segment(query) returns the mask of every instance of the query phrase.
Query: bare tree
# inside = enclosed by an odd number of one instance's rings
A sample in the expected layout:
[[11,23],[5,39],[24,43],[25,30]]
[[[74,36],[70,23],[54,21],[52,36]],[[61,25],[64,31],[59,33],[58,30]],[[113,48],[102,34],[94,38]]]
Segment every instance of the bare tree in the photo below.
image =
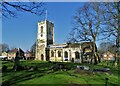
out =
[[30,51],[33,57],[34,55],[35,57],[36,48],[36,42],[31,46]]
[[96,48],[96,43],[97,39],[101,36],[101,33],[103,29],[103,27],[101,23],[102,23],[102,19],[101,21],[102,15],[101,17],[102,12],[103,12],[101,7],[100,6],[101,3],[85,3],[84,6],[78,9],[76,15],[74,16],[73,25],[74,25],[73,27],[73,31],[77,33],[75,33],[76,35],[76,40],[79,41],[89,41],[94,43],[93,50],[93,55],[92,57],[93,61],[91,61],[95,64],[97,64],[98,61],[100,61],[100,59],[97,53]]
[[[117,47],[116,52],[118,52],[120,47],[120,2],[111,2],[107,3],[85,3],[85,5],[79,9],[78,10],[76,16],[74,18],[74,28],[73,30],[77,32],[76,39],[80,41],[91,41],[95,43],[96,45],[96,40],[110,38],[108,39],[113,39],[115,37],[116,41],[115,39],[116,47]],[[94,50],[93,54],[94,53],[94,58],[96,64],[96,62],[97,57],[95,57],[96,53],[97,54]]]
[[4,0],[2,0],[2,2],[0,4],[2,7],[0,9],[1,14],[2,12],[3,17],[7,18],[12,17],[16,17],[18,14],[18,12],[26,12],[38,15],[39,16],[43,14],[45,10],[44,7],[44,3],[42,2],[21,2],[18,0],[16,1],[18,2],[7,2]]
[[[119,51],[120,45],[120,2],[111,2],[107,3],[103,3],[102,6],[104,6],[103,11],[104,11],[103,18],[103,23],[106,24],[106,28],[108,29],[104,29],[104,32],[106,32],[105,35],[113,36],[115,38],[114,42],[115,40],[116,48],[116,55]],[[117,55],[116,56],[117,58]]]
[[101,42],[99,46],[99,51],[101,51],[101,54],[106,52],[107,51],[111,52],[111,53],[115,54],[115,52],[116,48],[114,43],[110,42]]
[[66,43],[74,43],[79,41],[76,39],[76,34],[75,30],[72,30],[69,34],[69,39],[68,37],[66,41],[68,42]]
[[0,50],[1,54],[3,52],[5,52],[9,50],[9,46],[7,44],[3,43],[4,44],[0,44]]

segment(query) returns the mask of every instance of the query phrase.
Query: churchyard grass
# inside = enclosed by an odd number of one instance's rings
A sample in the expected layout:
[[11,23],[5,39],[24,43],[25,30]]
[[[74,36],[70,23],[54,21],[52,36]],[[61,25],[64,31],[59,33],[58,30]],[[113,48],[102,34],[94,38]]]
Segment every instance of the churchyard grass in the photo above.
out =
[[[36,70],[32,71],[26,70],[16,71],[12,70],[14,63],[10,61],[2,61],[2,66],[7,66],[7,70],[4,72],[2,72],[2,81],[3,85],[10,85],[14,86],[19,85],[25,85],[29,84],[33,85],[42,84],[51,84],[62,85],[67,84],[71,85],[78,84],[87,84],[89,86],[89,84],[91,84],[90,86],[102,85],[103,86],[105,85],[105,78],[108,78],[108,86],[114,86],[118,84],[118,68],[113,66],[109,64],[110,65],[105,65],[102,63],[97,64],[99,65],[85,64],[73,63],[69,62],[67,63],[63,63],[71,70],[63,71],[60,70],[56,71],[50,70],[50,67],[56,64],[54,63],[53,63],[45,61],[41,62],[43,61],[32,60],[26,61],[23,60],[19,63],[23,66],[33,66],[39,68]],[[76,66],[78,65],[85,65],[90,67],[90,69],[97,68],[103,68],[107,67],[110,68],[111,74],[101,73],[102,72],[92,73],[81,72],[79,73],[75,72]]]

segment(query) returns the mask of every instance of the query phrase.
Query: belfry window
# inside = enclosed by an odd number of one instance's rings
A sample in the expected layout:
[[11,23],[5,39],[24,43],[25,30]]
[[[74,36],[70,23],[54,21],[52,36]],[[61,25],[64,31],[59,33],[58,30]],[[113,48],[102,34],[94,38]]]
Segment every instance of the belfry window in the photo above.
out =
[[43,26],[41,26],[41,33],[43,33]]

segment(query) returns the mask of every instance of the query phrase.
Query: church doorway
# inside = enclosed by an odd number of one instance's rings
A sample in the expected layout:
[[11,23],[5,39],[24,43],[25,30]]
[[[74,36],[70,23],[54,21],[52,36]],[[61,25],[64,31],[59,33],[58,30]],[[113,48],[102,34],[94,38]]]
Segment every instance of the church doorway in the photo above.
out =
[[41,55],[41,59],[43,62],[44,58],[44,55],[42,53]]

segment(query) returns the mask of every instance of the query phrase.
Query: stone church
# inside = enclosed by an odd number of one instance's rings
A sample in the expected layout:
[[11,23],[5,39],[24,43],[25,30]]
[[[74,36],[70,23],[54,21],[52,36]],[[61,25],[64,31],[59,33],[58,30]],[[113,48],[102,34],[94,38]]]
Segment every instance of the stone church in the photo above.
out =
[[54,23],[50,21],[46,20],[42,21],[39,21],[38,24],[37,41],[36,42],[36,55],[35,59],[38,60],[47,61],[51,61],[66,62],[78,62],[80,63],[85,62],[89,62],[91,58],[90,58],[92,54],[91,55],[92,51],[92,47],[93,43],[91,42],[86,42],[76,43],[72,43],[56,44],[54,42]]

